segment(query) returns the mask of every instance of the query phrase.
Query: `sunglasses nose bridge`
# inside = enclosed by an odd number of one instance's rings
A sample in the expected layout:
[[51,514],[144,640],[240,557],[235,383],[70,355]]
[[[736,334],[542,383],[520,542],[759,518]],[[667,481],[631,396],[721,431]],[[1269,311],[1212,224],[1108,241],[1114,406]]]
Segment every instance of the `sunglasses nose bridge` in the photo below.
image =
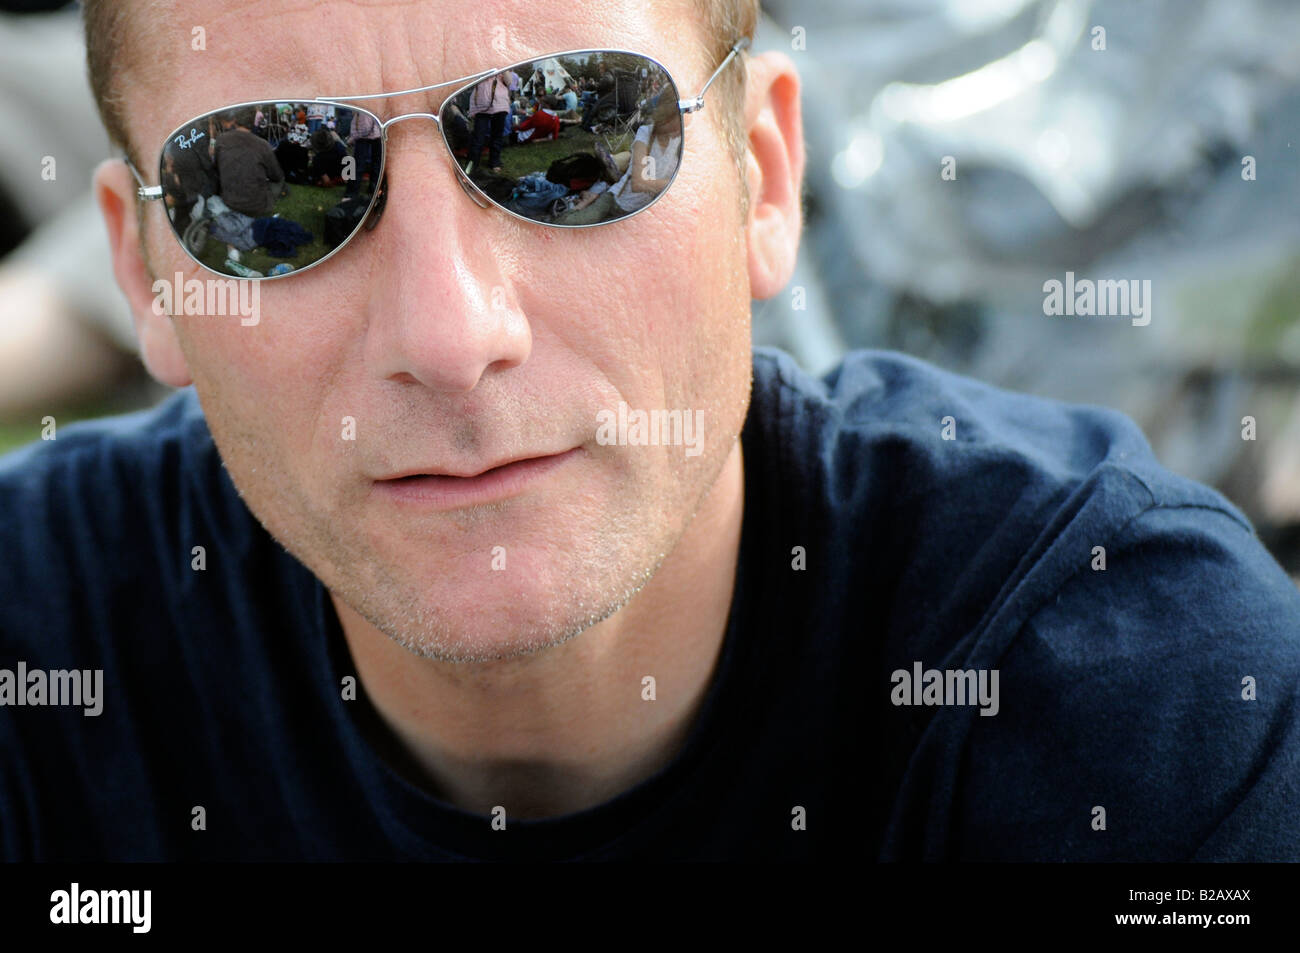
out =
[[[481,208],[488,208],[489,205],[472,185],[459,165],[453,160],[451,164],[456,174],[457,181],[468,197]],[[387,142],[388,128],[399,121],[415,118],[423,118],[431,120],[441,129],[441,122],[438,114],[422,113],[409,113],[396,116],[382,122],[379,126]]]
[[381,130],[386,133],[387,129],[396,123],[407,119],[418,118],[422,118],[431,120],[437,125],[441,126],[439,116],[435,114],[420,112],[414,113],[402,114],[383,121],[380,125]]

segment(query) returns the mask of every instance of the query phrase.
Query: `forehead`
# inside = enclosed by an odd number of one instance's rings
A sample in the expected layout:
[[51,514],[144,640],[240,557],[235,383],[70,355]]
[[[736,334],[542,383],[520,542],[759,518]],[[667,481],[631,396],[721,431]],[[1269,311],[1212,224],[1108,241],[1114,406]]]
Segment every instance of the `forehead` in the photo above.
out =
[[[623,48],[645,53],[661,61],[684,88],[691,87],[706,66],[707,50],[690,25],[695,0],[571,0],[538,2],[407,0],[328,0],[298,4],[203,0],[194,2],[141,5],[132,24],[133,63],[141,67],[124,88],[132,120],[144,134],[143,143],[157,142],[174,126],[197,114],[233,103],[381,93],[435,84],[549,53],[578,48]],[[442,100],[453,86],[424,93],[366,103],[375,112],[412,111]]]

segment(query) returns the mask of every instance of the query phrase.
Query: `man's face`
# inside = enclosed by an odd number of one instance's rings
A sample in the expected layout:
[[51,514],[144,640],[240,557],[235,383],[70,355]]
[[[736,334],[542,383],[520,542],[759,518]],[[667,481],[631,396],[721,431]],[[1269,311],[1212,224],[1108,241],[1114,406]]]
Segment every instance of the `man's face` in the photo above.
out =
[[[619,224],[576,230],[547,229],[474,204],[459,187],[434,122],[416,118],[392,125],[387,138],[388,201],[379,224],[319,268],[261,286],[261,322],[245,327],[238,318],[176,317],[180,345],[223,460],[250,509],[335,594],[387,635],[424,653],[451,658],[490,658],[531,650],[568,636],[621,607],[672,549],[731,451],[747,410],[750,374],[749,293],[736,166],[723,143],[716,104],[685,123],[685,152],[675,185],[652,208]],[[186,5],[183,21],[138,39],[140,56],[163,55],[147,47],[204,26],[208,50],[180,52],[172,84],[132,85],[127,117],[142,154],[152,155],[172,127],[197,113],[231,103],[408,89],[564,49],[606,47],[644,51],[668,66],[683,96],[694,95],[717,64],[692,30],[692,2],[470,2],[367,5],[320,1],[290,12],[224,1]],[[603,446],[597,439],[599,412],[617,412],[621,401],[633,410],[703,411],[702,453],[687,456],[685,446]],[[154,275],[213,278],[186,258],[160,218],[147,211],[145,243]],[[382,117],[436,110],[449,89],[365,103]],[[553,456],[476,480],[385,480],[405,473],[478,474],[506,461]]]

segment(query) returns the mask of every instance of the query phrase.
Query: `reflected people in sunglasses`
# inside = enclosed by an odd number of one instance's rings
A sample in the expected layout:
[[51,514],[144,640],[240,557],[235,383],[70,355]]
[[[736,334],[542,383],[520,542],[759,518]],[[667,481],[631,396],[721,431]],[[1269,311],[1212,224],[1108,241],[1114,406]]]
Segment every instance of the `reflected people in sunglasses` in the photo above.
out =
[[[605,177],[580,193],[562,220],[565,224],[585,224],[636,211],[646,206],[666,188],[676,170],[681,152],[681,118],[675,102],[661,96],[653,109],[650,122],[639,127],[631,150],[612,155],[598,143],[597,147]],[[617,179],[611,186],[609,179]]]
[[381,163],[381,131],[378,121],[369,114],[338,105],[285,102],[236,107],[211,114],[172,136],[162,152],[160,178],[171,224],[186,250],[204,265],[220,273],[249,278],[281,273],[315,263],[343,243],[369,206],[371,187]]
[[[699,108],[712,77],[695,100],[683,103],[668,71],[650,56],[616,50],[580,50],[550,55],[471,77],[445,97],[436,115],[415,113],[434,120],[455,163],[462,187],[483,207],[495,206],[526,221],[564,228],[609,224],[645,209],[667,190],[675,176],[684,150],[683,113]],[[382,98],[388,94],[240,104],[215,111],[182,125],[170,135],[159,157],[159,187],[141,187],[141,198],[164,198],[169,221],[183,248],[200,264],[219,274],[251,279],[280,276],[314,266],[344,246],[366,222],[373,228],[382,209],[386,123],[368,109],[347,104],[345,100]],[[715,78],[739,51],[737,47],[715,68]]]
[[[445,121],[444,134],[473,185],[505,209],[532,221],[565,226],[601,224],[622,218],[649,205],[670,183],[682,155],[682,123],[677,91],[665,69],[647,57],[614,51],[596,51],[548,57],[493,74],[452,98],[443,110],[466,116],[469,134],[466,140]],[[580,85],[590,94],[584,103],[577,93]]]
[[251,106],[221,114],[218,118],[221,131],[213,145],[213,158],[221,188],[221,199],[230,209],[253,218],[269,215],[276,203],[286,191],[285,174],[266,140],[251,133],[255,112]]

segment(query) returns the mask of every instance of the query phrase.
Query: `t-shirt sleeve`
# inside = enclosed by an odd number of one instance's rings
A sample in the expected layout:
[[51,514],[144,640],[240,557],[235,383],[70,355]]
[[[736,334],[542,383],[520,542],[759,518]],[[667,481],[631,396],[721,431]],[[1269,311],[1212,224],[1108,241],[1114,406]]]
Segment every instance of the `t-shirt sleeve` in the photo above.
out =
[[653,130],[653,126],[650,124],[639,126],[633,142],[639,142],[648,146],[650,142]]
[[996,717],[971,717],[956,782],[952,818],[956,852],[962,859],[1072,861],[1279,861],[1300,859],[1300,592],[1244,524],[1229,513],[1209,506],[1154,506],[1147,509],[1102,541],[1105,568],[1090,545],[1079,556],[1079,569],[1022,626],[1000,659],[1000,706]]

